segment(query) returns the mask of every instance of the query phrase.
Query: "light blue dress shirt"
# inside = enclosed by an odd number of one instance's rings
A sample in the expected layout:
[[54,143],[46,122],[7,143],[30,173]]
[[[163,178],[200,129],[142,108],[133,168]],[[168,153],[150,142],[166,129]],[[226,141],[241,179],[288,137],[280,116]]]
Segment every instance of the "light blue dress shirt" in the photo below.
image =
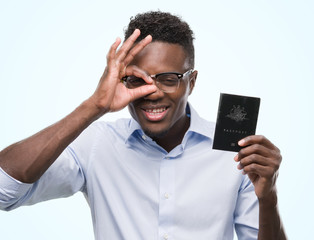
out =
[[37,182],[33,184],[22,183],[12,178],[0,168],[0,209],[10,210],[23,205],[29,205],[50,199],[69,196],[78,191],[83,191],[90,207],[94,226],[95,240],[185,240],[231,240],[235,229],[240,240],[257,239],[258,227],[258,203],[253,186],[249,179],[238,170],[233,158],[235,153],[212,149],[212,142],[215,125],[199,117],[191,106],[191,124],[183,139],[182,143],[168,153],[149,137],[144,134],[137,122],[132,119],[121,119],[114,123],[96,122],[89,127],[71,144]]

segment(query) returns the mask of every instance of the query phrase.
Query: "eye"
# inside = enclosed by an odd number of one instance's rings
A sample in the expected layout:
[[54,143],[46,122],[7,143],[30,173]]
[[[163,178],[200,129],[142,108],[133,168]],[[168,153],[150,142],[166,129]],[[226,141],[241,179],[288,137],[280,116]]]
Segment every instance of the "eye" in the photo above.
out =
[[176,86],[179,80],[176,74],[163,74],[165,75],[161,75],[158,77],[158,81],[162,84],[166,86]]
[[127,86],[128,85],[134,87],[138,87],[146,84],[146,82],[141,78],[139,78],[135,76],[128,76],[126,79]]

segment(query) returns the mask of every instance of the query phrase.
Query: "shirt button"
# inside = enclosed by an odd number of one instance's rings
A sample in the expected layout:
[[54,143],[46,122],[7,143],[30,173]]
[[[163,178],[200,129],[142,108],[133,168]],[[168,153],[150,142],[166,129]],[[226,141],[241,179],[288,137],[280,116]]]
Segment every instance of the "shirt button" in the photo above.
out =
[[164,194],[165,199],[169,199],[170,195],[167,193]]
[[169,239],[169,235],[165,233],[163,236],[164,239],[167,240]]
[[148,138],[144,135],[142,135],[142,139],[145,140]]

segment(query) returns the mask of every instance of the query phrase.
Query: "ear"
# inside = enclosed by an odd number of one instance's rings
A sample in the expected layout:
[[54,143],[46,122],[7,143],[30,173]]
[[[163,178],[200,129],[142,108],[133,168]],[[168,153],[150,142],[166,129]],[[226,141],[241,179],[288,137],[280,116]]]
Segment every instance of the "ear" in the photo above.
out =
[[189,88],[189,95],[191,94],[194,88],[198,73],[197,69],[196,71],[195,69],[191,74],[189,81],[190,81],[189,86],[190,90]]

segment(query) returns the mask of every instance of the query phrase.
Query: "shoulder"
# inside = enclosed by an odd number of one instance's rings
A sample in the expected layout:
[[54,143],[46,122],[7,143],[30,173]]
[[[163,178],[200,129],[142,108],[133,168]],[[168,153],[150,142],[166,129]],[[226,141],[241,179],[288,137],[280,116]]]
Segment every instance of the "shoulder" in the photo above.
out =
[[123,139],[127,139],[130,134],[130,125],[131,119],[123,118],[112,122],[102,121],[97,121],[91,124],[80,136],[80,138],[87,138],[91,140],[92,141],[97,141],[101,139],[109,141],[111,141],[118,138]]
[[97,121],[91,124],[86,130],[89,131],[96,133],[102,133],[106,132],[108,133],[123,134],[127,134],[130,124],[131,119],[123,118],[112,122],[102,121]]
[[120,119],[118,120],[113,122],[99,121],[94,122],[81,133],[74,141],[71,145],[73,145],[73,144],[86,147],[91,146],[95,144],[100,141],[100,140],[105,141],[105,140],[110,141],[114,138],[125,138],[128,136],[130,119]]

